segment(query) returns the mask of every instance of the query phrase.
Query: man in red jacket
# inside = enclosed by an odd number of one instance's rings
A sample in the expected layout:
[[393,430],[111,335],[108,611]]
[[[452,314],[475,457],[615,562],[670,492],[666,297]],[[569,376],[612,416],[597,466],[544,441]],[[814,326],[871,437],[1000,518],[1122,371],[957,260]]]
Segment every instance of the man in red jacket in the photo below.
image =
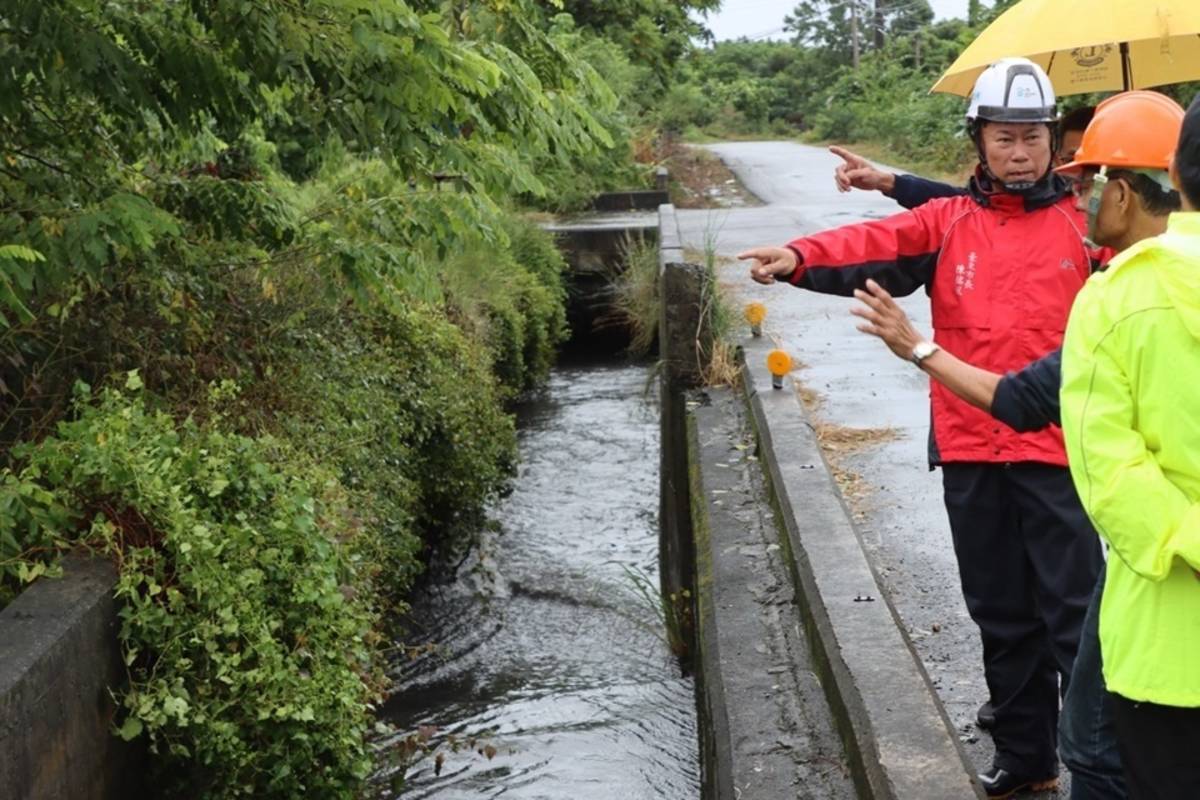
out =
[[[1099,254],[1084,244],[1085,225],[1065,180],[1050,171],[1054,142],[1055,98],[1046,73],[1027,59],[1005,59],[985,69],[977,82],[966,118],[981,159],[967,195],[936,199],[907,213],[798,238],[784,247],[755,248],[738,256],[754,260],[750,276],[761,284],[784,280],[804,289],[849,296],[871,278],[896,296],[925,288],[931,297],[935,343],[925,343],[911,355],[918,364],[942,346],[969,362],[999,374],[1018,369],[1059,347],[1071,304]],[[931,388],[930,464],[942,467],[945,499],[966,606],[981,632],[985,673],[995,714],[993,767],[979,776],[989,798],[1005,798],[1025,788],[1050,788],[1058,777],[1055,744],[1060,682],[1068,682],[1090,596],[1102,562],[1099,544],[1073,489],[1059,429],[1019,434],[935,384]]]

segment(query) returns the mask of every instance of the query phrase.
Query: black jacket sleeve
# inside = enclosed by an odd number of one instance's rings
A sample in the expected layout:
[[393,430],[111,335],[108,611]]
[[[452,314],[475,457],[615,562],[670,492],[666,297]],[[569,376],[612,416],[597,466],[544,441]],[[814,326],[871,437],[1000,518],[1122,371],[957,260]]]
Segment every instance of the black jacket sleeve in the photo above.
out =
[[1061,364],[1062,353],[1061,348],[1028,365],[1019,372],[1007,374],[997,386],[991,409],[991,415],[1020,433],[1039,430],[1048,426],[1061,424],[1059,396],[1062,381]]
[[897,174],[895,178],[895,185],[890,195],[898,204],[907,209],[912,209],[918,207],[935,198],[956,196],[966,194],[965,189],[907,174]]

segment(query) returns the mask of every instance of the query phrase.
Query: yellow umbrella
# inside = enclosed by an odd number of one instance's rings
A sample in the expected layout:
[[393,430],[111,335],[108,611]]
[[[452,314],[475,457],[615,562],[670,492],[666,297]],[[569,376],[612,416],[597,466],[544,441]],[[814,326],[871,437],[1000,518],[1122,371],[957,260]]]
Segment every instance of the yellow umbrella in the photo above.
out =
[[1058,95],[1137,89],[1200,79],[1200,0],[1022,0],[997,18],[966,49],[933,87],[933,91],[969,96],[977,77],[987,65],[1005,57],[1024,56],[1044,67]]

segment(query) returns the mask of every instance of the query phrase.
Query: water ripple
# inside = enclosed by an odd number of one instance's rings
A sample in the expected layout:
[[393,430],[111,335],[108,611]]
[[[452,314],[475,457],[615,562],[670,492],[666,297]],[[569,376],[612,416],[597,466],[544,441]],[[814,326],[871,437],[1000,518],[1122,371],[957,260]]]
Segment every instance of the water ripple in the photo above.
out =
[[[390,670],[397,689],[380,714],[402,732],[374,743],[381,756],[371,784],[378,798],[465,800],[508,798],[516,800],[689,800],[699,795],[699,766],[693,682],[682,675],[666,646],[657,613],[636,592],[630,569],[657,583],[658,421],[656,405],[646,399],[651,370],[640,365],[557,370],[548,388],[519,410],[521,462],[514,492],[492,510],[502,530],[481,545],[492,588],[480,593],[459,585],[436,588],[414,604],[413,617],[430,623],[406,638],[405,644],[430,647],[395,659]],[[392,788],[401,771],[389,753],[420,725],[437,726],[430,742],[445,758],[439,770],[432,754],[408,765],[401,789]]]

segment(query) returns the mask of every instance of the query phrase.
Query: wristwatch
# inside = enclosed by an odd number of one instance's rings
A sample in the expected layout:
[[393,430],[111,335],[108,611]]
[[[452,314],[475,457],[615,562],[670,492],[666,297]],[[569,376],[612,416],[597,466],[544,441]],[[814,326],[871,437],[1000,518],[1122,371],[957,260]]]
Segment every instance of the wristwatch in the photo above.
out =
[[920,366],[924,360],[928,358],[941,349],[936,343],[928,341],[920,341],[913,349],[910,359],[914,364]]

